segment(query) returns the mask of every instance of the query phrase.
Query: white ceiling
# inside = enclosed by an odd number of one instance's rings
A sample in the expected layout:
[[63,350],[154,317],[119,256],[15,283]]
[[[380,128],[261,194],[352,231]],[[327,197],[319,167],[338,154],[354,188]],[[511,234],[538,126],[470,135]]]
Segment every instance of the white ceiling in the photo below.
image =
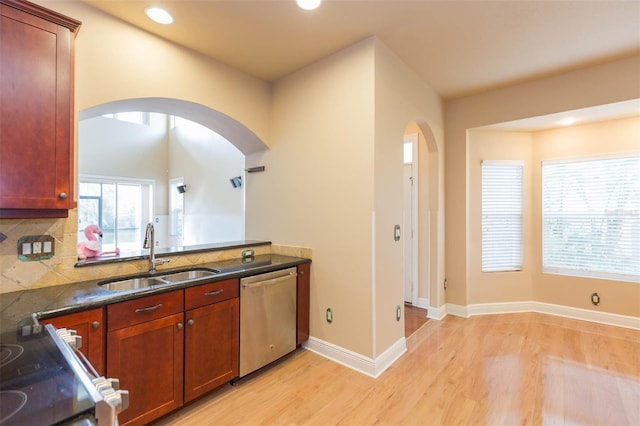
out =
[[[305,11],[298,8],[293,0],[81,0],[120,19],[267,81],[274,81],[330,54],[370,36],[376,36],[388,46],[445,100],[543,77],[640,53],[640,1],[603,0],[599,1],[517,1],[352,0],[324,0],[317,11]],[[148,5],[162,5],[174,15],[175,23],[169,26],[152,23],[143,13]]]

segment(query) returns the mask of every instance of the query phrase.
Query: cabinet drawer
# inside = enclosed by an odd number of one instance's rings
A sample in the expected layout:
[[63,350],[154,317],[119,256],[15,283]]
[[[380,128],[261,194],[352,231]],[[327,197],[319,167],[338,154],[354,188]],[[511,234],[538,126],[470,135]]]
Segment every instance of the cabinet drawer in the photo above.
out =
[[188,288],[185,291],[185,310],[193,309],[202,306],[233,298],[238,297],[238,291],[239,283],[238,279],[228,279],[230,280],[221,281],[194,287]]
[[173,314],[182,312],[184,308],[184,294],[183,290],[179,290],[168,293],[160,294],[114,304],[107,306],[107,326],[110,331],[130,326],[159,318]]

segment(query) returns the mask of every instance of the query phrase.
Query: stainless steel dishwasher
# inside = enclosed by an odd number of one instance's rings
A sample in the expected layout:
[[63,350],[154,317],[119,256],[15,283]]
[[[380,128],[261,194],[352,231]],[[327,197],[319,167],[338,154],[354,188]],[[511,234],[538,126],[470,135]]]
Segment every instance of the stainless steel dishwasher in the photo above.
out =
[[295,267],[240,279],[240,378],[295,350],[296,346],[296,282],[297,272]]

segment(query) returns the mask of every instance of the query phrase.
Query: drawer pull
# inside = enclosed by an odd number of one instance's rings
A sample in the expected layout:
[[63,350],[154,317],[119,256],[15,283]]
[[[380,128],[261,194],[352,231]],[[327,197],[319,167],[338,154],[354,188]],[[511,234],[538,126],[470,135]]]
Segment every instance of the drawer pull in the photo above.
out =
[[224,289],[220,289],[218,290],[204,293],[204,296],[216,296],[222,294],[224,291]]
[[96,321],[93,321],[91,325],[93,329],[96,329],[100,327],[100,322]]
[[135,312],[138,313],[143,313],[152,312],[162,307],[163,305],[164,304],[159,304],[157,305],[145,308],[136,309]]

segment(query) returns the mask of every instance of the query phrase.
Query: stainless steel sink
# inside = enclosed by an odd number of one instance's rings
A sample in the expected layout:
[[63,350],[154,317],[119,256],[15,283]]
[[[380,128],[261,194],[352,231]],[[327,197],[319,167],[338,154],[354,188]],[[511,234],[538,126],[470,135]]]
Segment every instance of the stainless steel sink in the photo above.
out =
[[189,270],[167,274],[162,275],[161,279],[171,282],[171,283],[182,282],[213,276],[221,271],[216,270],[206,269],[195,269],[193,270]]
[[136,276],[111,280],[100,281],[98,285],[106,290],[115,291],[124,291],[140,289],[157,287],[180,283],[184,283],[214,276],[220,272],[220,270],[204,268],[191,269],[167,273],[160,275],[150,275],[146,274],[142,276]]
[[114,291],[121,291],[139,289],[147,288],[159,285],[167,284],[164,280],[160,280],[154,277],[143,277],[141,278],[132,278],[120,280],[99,282],[99,285],[103,288],[107,290]]

